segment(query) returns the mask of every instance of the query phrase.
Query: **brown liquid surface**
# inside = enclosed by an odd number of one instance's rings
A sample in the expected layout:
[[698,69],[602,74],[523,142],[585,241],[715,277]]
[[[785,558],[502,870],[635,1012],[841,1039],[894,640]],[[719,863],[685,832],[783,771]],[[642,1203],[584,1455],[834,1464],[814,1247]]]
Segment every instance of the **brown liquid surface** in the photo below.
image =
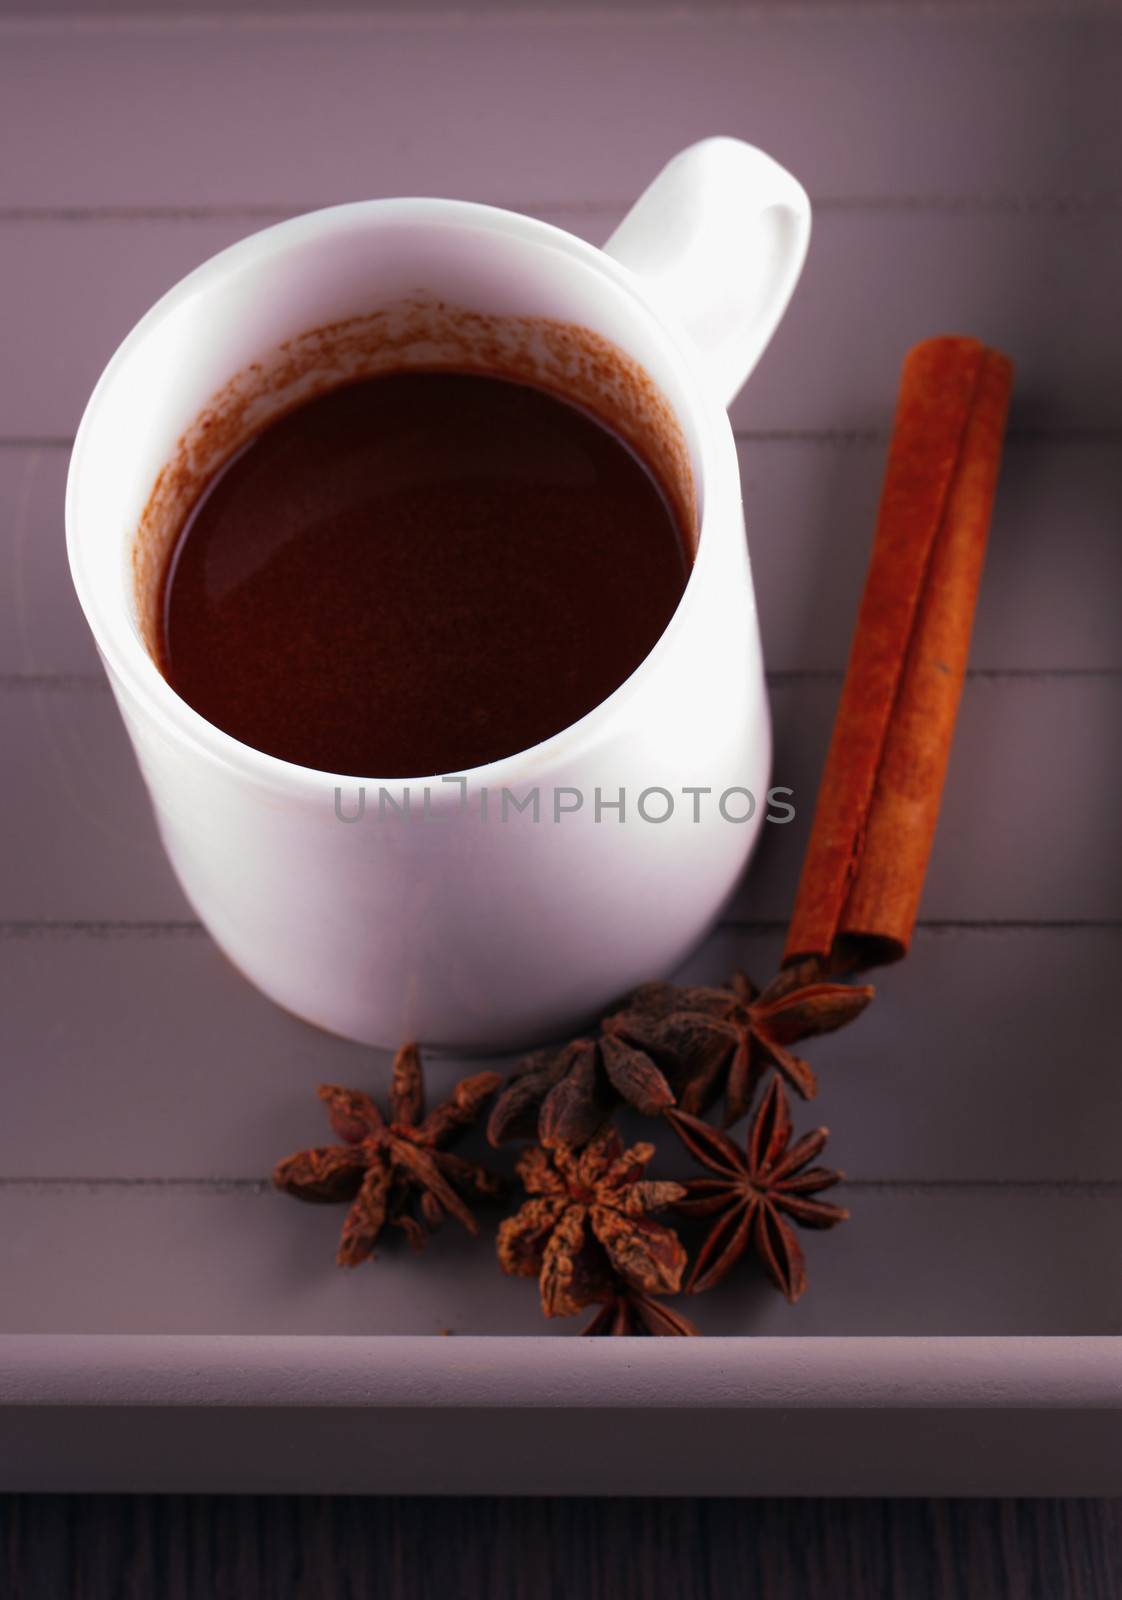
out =
[[541,389],[475,373],[399,372],[353,382],[309,402],[268,426],[224,466],[192,510],[170,556],[161,595],[160,667],[174,689],[208,720],[250,746],[306,766],[355,776],[395,778],[457,772],[525,749],[571,724],[606,698],[641,662],[668,625],[690,571],[685,541],[659,483],[626,443],[585,411]]

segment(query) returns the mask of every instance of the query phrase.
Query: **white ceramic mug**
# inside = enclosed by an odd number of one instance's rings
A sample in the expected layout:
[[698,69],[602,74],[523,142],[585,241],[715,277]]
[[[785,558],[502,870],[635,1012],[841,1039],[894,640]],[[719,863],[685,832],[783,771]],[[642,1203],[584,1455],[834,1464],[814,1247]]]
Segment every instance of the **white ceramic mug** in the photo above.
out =
[[[487,206],[435,199],[386,199],[331,208],[270,227],[223,252],[178,283],[140,322],[110,361],[85,411],[71,460],[66,515],[71,570],[153,802],[162,838],[183,890],[222,950],[265,994],[310,1022],[362,1041],[391,1047],[407,1037],[454,1048],[510,1047],[553,1035],[646,979],[671,971],[715,919],[742,871],[766,810],[771,736],[733,436],[725,413],[778,323],[800,272],[809,236],[809,203],[799,184],[764,154],[733,139],[710,138],[669,162],[601,250],[541,221]],[[477,328],[585,329],[595,351],[608,341],[675,439],[696,500],[697,555],[680,605],[658,644],[620,689],[578,722],[533,748],[466,773],[403,781],[314,772],[244,746],[206,721],[173,692],[153,661],[137,529],[166,495],[302,393],[369,369],[375,341],[335,337],[313,350],[307,330],[389,329],[392,364],[433,363],[432,331],[383,308],[420,304],[478,315]],[[544,382],[599,370],[599,362],[536,332],[530,342]]]

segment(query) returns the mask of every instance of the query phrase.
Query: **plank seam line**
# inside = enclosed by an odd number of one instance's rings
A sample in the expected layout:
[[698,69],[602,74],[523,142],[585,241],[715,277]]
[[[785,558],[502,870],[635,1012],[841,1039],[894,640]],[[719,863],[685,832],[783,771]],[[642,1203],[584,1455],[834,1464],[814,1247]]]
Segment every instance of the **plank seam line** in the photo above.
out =
[[[1075,667],[1033,668],[1007,667],[1003,668],[969,668],[966,675],[968,682],[1024,682],[1090,680],[1110,682],[1122,679],[1122,667]],[[0,692],[109,693],[110,687],[107,677],[96,673],[0,672]],[[841,668],[772,669],[765,674],[768,687],[779,690],[803,685],[824,684],[840,684],[844,675]]]
[[394,31],[427,34],[443,31],[451,24],[508,30],[513,26],[555,34],[599,27],[606,31],[641,17],[644,26],[681,30],[711,21],[757,29],[761,23],[774,24],[779,16],[807,21],[877,17],[914,19],[918,11],[926,20],[941,21],[975,16],[988,20],[1034,17],[1057,21],[1075,16],[1113,20],[1110,0],[1075,0],[1066,10],[1047,0],[928,0],[920,7],[911,0],[784,0],[744,0],[736,6],[718,3],[684,4],[679,0],[656,0],[637,11],[628,7],[579,5],[565,11],[546,6],[519,11],[501,3],[485,11],[462,5],[441,5],[419,14],[402,5],[380,12],[364,13],[353,10],[261,14],[188,10],[173,16],[135,13],[67,14],[43,17],[27,12],[0,18],[0,36],[67,37],[71,35],[131,33],[135,36],[171,37],[192,31],[238,35],[381,34]]
[[[738,442],[764,444],[802,444],[836,447],[886,446],[891,437],[891,429],[887,427],[864,428],[758,429],[734,428],[734,437]],[[1122,433],[1122,427],[1100,426],[1072,426],[1044,427],[1033,425],[1015,424],[1006,431],[1006,444],[1117,444]]]
[[[966,679],[971,682],[1032,682],[1053,680],[1086,679],[1112,681],[1122,678],[1122,668],[1110,667],[1064,667],[1048,668],[1026,667],[1005,667],[1001,668],[967,668]],[[807,683],[840,683],[845,675],[842,668],[809,668],[766,671],[766,680],[770,688],[785,688]]]
[[[934,1193],[987,1193],[1077,1196],[1091,1198],[1122,1198],[1122,1179],[1009,1179],[987,1178],[914,1179],[904,1178],[861,1179],[845,1178],[843,1187],[849,1192]],[[270,1195],[276,1193],[270,1177],[243,1177],[61,1176],[0,1176],[0,1191],[48,1190],[115,1191],[130,1190],[191,1193]]]
[[[1122,931],[1121,918],[1055,919],[934,918],[918,919],[915,924],[916,931],[923,934],[972,933],[978,934],[1032,932]],[[781,919],[757,921],[729,917],[717,924],[719,930],[738,934],[778,935],[786,932],[787,922]],[[889,969],[870,969],[876,972]]]
[[[868,428],[819,428],[733,429],[737,443],[769,445],[790,444],[840,448],[885,446],[892,435],[889,428],[872,427]],[[1086,427],[1015,425],[1007,431],[1007,444],[1027,443],[1052,445],[1117,444],[1122,440],[1122,426]],[[0,435],[0,450],[72,450],[75,441],[72,435],[31,434],[23,435]]]
[[[184,919],[0,919],[0,940],[61,937],[199,938],[207,934],[201,921]],[[920,933],[937,935],[952,932],[972,933],[1122,931],[1122,918],[1054,919],[944,919],[919,919],[915,926]],[[718,929],[732,933],[764,937],[783,934],[787,927],[786,919],[739,919],[732,917],[719,922]]]
[[203,924],[196,919],[153,919],[132,921],[119,919],[12,919],[0,921],[0,940],[15,941],[24,938],[46,938],[76,935],[90,938],[122,936],[138,938],[198,938],[207,934]]
[[[1108,192],[1079,195],[931,194],[840,195],[810,196],[814,211],[839,215],[976,215],[1068,217],[1111,216],[1122,213],[1122,196]],[[224,221],[279,222],[347,201],[324,200],[308,202],[120,203],[0,206],[0,224],[73,224]],[[529,202],[512,200],[501,202],[501,208],[545,220],[558,213],[615,221],[626,215],[630,202],[559,199]]]

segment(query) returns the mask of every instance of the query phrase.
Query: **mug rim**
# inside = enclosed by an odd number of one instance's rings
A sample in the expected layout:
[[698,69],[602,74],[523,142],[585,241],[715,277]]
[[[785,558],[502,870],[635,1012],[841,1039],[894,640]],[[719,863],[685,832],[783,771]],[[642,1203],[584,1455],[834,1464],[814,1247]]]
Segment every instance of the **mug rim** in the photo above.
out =
[[[696,603],[701,578],[716,560],[714,538],[706,539],[721,462],[713,430],[723,433],[735,464],[735,446],[727,413],[706,391],[700,371],[687,357],[688,343],[644,293],[642,278],[602,249],[549,222],[498,206],[437,197],[388,197],[340,204],[302,213],[253,232],[210,257],[170,287],[131,328],[104,367],[84,408],[71,452],[65,495],[66,541],[71,580],[106,668],[145,712],[209,760],[272,789],[321,796],[325,788],[363,786],[401,789],[455,779],[477,788],[532,779],[534,768],[546,767],[571,746],[579,748],[595,735],[597,723],[627,702],[673,642]],[[334,223],[363,220],[377,225],[392,221],[395,213],[419,221],[458,228],[481,226],[493,234],[515,234],[558,247],[626,292],[673,371],[696,423],[698,520],[696,549],[679,603],[659,638],[626,679],[581,717],[531,746],[456,773],[409,774],[397,777],[333,772],[292,762],[242,742],[204,717],[172,687],[131,625],[101,607],[85,574],[85,556],[77,523],[82,472],[97,411],[132,355],[154,329],[192,297],[205,293],[231,269],[260,256],[263,261]]]

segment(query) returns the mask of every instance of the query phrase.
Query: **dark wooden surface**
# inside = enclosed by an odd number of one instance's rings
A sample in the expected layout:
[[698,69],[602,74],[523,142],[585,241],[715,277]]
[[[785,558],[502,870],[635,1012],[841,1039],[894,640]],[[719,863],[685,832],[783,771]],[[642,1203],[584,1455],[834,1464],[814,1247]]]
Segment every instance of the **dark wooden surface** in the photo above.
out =
[[812,1600],[818,1596],[897,1600],[1107,1600],[1122,1593],[1122,1502],[1070,1500],[1032,1501],[444,1500],[26,1496],[0,1500],[0,1591],[6,1600],[291,1600],[475,1600],[724,1600]]

